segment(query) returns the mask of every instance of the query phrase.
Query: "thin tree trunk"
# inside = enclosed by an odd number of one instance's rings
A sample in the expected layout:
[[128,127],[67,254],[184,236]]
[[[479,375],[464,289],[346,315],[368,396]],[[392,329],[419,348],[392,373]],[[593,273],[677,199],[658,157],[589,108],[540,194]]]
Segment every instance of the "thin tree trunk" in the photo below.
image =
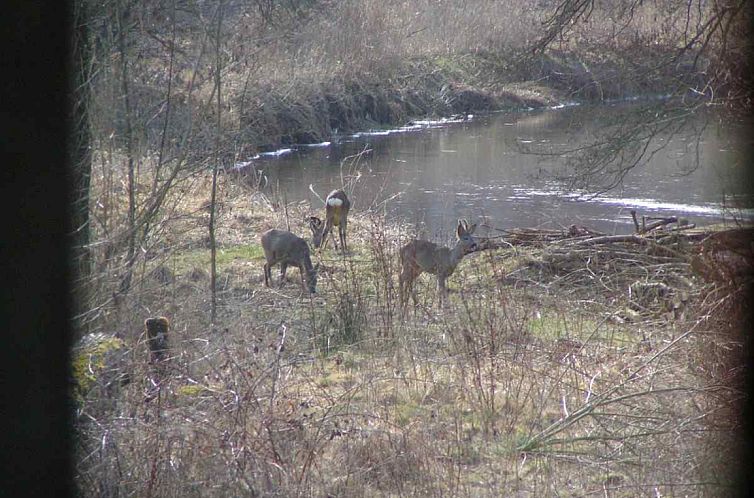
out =
[[165,115],[158,154],[158,159],[152,185],[152,196],[157,195],[159,179],[164,161],[166,143],[171,115],[172,93],[174,74],[175,51],[176,39],[176,5],[174,0],[171,6],[171,11],[172,23],[171,30],[170,51],[167,80]]
[[128,60],[125,39],[125,15],[122,3],[118,1],[117,6],[118,32],[118,41],[121,60],[121,88],[124,105],[125,141],[127,161],[128,203],[128,220],[126,268],[119,290],[120,294],[127,294],[130,288],[135,258],[136,235],[135,218],[136,209],[135,194],[135,179],[133,141],[133,134],[131,118],[131,101],[129,81]]
[[215,155],[213,163],[210,210],[209,233],[211,257],[211,270],[210,275],[211,297],[211,321],[213,325],[216,320],[216,236],[215,232],[216,214],[216,198],[218,169],[221,158],[221,141],[222,135],[221,106],[222,102],[221,95],[221,55],[220,51],[221,43],[221,32],[223,13],[223,6],[222,1],[218,4],[217,17],[217,28],[215,42],[215,84],[216,106],[216,122]]

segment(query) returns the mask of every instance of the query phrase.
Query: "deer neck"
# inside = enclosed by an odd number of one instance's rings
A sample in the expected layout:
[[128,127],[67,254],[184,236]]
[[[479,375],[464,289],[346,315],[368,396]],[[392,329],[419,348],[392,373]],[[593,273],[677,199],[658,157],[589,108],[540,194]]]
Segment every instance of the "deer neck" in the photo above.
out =
[[461,241],[458,241],[456,245],[450,250],[449,255],[449,265],[453,270],[457,266],[460,261],[464,256],[464,246]]

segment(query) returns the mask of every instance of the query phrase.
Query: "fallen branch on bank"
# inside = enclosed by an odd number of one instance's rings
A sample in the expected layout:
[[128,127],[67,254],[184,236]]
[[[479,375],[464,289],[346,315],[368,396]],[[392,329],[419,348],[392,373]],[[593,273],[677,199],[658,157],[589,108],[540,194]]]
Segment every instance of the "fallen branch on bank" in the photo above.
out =
[[662,218],[642,217],[640,222],[632,211],[637,233],[618,235],[608,235],[576,224],[562,230],[529,228],[519,228],[500,230],[504,235],[482,241],[478,250],[505,248],[521,248],[520,267],[508,273],[506,280],[522,283],[534,282],[556,293],[581,294],[592,299],[611,301],[624,299],[627,313],[656,316],[669,313],[673,317],[681,316],[690,299],[700,293],[706,282],[721,283],[738,282],[751,277],[754,272],[754,229],[700,229],[675,216]]

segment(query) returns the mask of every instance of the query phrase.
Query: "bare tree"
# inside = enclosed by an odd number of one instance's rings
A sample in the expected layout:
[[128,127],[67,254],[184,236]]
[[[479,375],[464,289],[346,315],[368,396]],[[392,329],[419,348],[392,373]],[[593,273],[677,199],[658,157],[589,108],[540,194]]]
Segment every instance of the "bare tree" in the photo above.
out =
[[120,57],[121,86],[124,111],[125,139],[125,150],[127,166],[128,217],[126,267],[119,288],[119,294],[126,294],[130,289],[135,258],[136,240],[136,211],[135,188],[135,158],[131,103],[132,99],[129,81],[130,77],[129,70],[129,57],[126,49],[127,13],[122,1],[117,1],[116,7],[118,46]]
[[[228,11],[238,20],[239,12],[256,10],[256,4],[224,1],[220,8],[196,2],[123,0],[104,4],[84,0],[76,4],[77,29],[73,49],[75,80],[71,82],[76,99],[72,113],[77,128],[73,130],[69,154],[75,167],[76,197],[71,201],[76,209],[74,240],[78,289],[75,299],[80,328],[93,326],[92,321],[105,317],[111,304],[122,304],[129,294],[136,304],[140,298],[131,289],[146,276],[138,270],[152,270],[146,262],[157,253],[163,254],[164,232],[184,191],[173,187],[187,185],[205,172],[209,160],[213,160],[211,231],[213,261],[215,262],[217,173],[228,157],[227,140],[233,131],[222,122],[228,119],[222,105],[229,104],[220,83],[227,63],[223,45],[231,34],[224,22]],[[213,263],[212,288],[216,289],[216,269]]]
[[216,280],[217,273],[216,262],[216,235],[215,231],[216,213],[217,208],[216,203],[218,169],[222,158],[221,146],[222,142],[222,119],[221,73],[223,65],[221,55],[223,8],[222,0],[218,4],[216,14],[217,20],[214,43],[215,43],[215,52],[214,89],[216,100],[216,120],[214,157],[212,171],[209,230],[209,235],[211,258],[210,284],[211,290],[211,323],[214,324],[216,320],[217,297]]
[[[573,187],[585,188],[600,193],[618,186],[631,170],[645,163],[668,143],[655,140],[659,134],[667,135],[687,131],[698,117],[697,109],[714,107],[723,108],[732,116],[743,115],[751,106],[751,76],[749,36],[751,15],[749,3],[745,0],[718,2],[699,2],[695,0],[653,2],[651,6],[641,0],[612,1],[604,0],[559,0],[543,23],[544,34],[530,47],[536,53],[542,53],[556,45],[571,44],[587,45],[598,50],[618,47],[629,61],[636,46],[665,45],[652,54],[651,62],[643,65],[645,74],[636,77],[662,74],[666,80],[676,82],[668,91],[668,97],[645,106],[639,105],[631,117],[606,127],[587,145],[532,152],[566,157],[567,171],[563,178]],[[654,8],[654,15],[666,16],[661,22],[673,36],[658,33],[642,34],[641,9]],[[590,35],[586,26],[596,17],[609,20],[617,27],[606,36]]]

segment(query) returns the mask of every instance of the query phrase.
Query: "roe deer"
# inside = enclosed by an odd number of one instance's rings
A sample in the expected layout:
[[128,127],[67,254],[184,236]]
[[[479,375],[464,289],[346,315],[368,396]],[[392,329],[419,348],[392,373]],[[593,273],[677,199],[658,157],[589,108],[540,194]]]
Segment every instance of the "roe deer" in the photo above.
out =
[[271,267],[280,262],[280,288],[283,284],[288,265],[295,266],[300,270],[303,288],[305,279],[309,293],[316,293],[317,268],[313,267],[307,242],[303,239],[290,232],[276,229],[271,229],[261,235],[261,244],[265,254],[266,262],[264,266],[265,278],[265,285],[269,287],[271,279]]
[[[314,247],[324,249],[326,245],[328,233],[333,234],[333,225],[338,226],[339,237],[343,252],[345,253],[347,249],[346,239],[347,219],[351,204],[346,194],[343,190],[337,189],[331,192],[327,197],[325,201],[326,217],[324,224],[320,218],[316,217],[310,217],[310,228],[313,234],[312,241]],[[338,247],[337,241],[334,241],[336,251]]]
[[413,286],[415,280],[421,273],[426,272],[437,276],[437,283],[440,305],[442,306],[444,297],[447,293],[446,280],[454,271],[461,259],[468,253],[474,251],[477,247],[477,243],[472,234],[476,228],[476,223],[470,227],[465,220],[458,220],[457,233],[457,242],[453,248],[444,247],[425,240],[414,240],[406,244],[400,249],[401,271],[399,278],[401,302],[404,307],[408,298],[407,293],[410,289],[415,306],[417,302],[416,292]]

